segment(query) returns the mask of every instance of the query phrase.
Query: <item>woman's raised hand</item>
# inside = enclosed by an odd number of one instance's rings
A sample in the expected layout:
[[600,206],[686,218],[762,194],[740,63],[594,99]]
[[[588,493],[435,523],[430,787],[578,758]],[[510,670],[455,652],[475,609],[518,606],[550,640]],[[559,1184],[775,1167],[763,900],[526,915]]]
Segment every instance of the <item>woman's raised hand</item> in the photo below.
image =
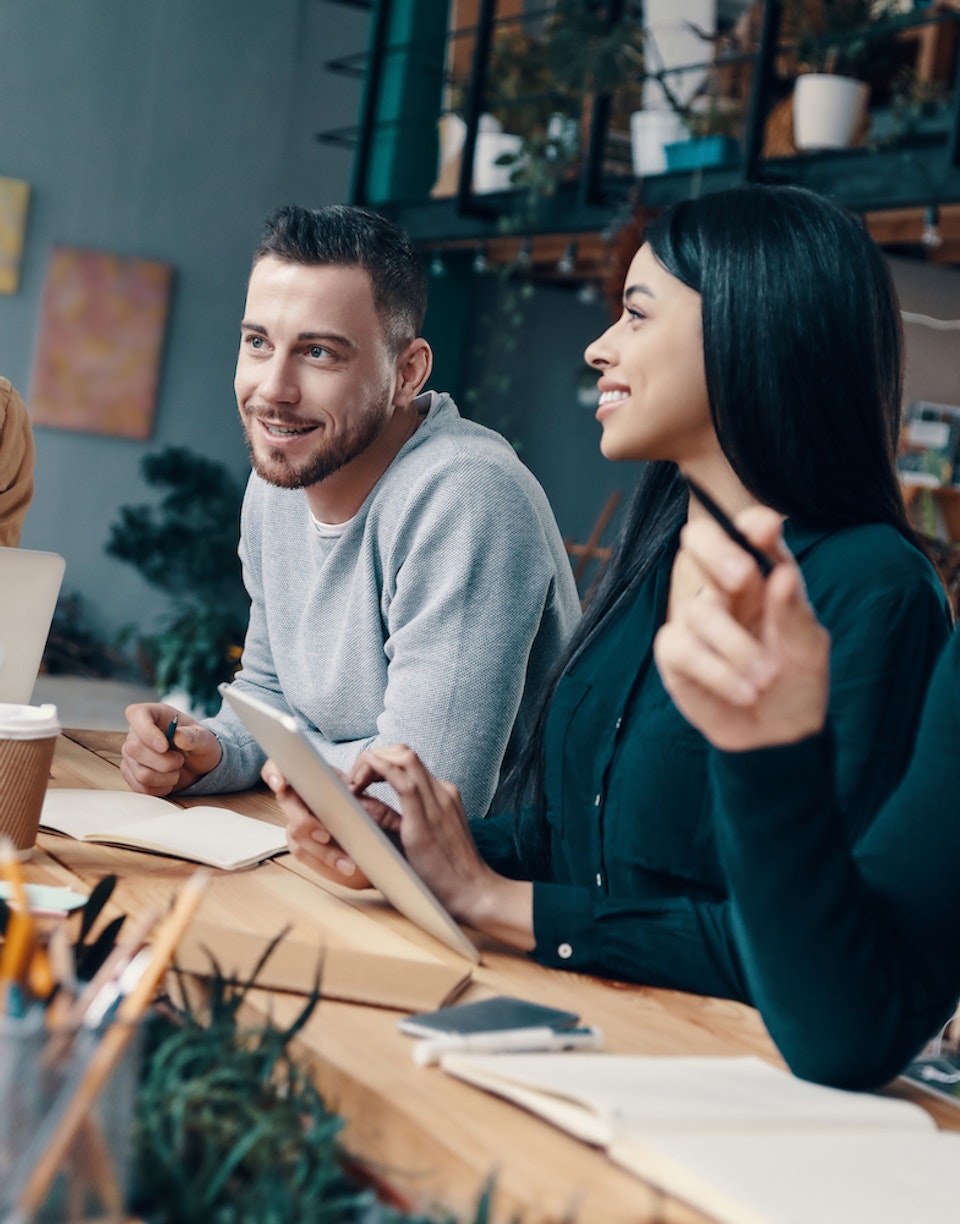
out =
[[682,550],[699,571],[703,583],[695,596],[681,603],[655,639],[654,654],[665,687],[684,716],[718,747],[733,752],[796,741],[817,732],[823,726],[828,700],[830,640],[808,602],[801,572],[783,542],[780,515],[755,506],[737,517],[736,524],[754,544],[779,562],[765,580],[751,557],[711,520],[688,523],[682,534]]

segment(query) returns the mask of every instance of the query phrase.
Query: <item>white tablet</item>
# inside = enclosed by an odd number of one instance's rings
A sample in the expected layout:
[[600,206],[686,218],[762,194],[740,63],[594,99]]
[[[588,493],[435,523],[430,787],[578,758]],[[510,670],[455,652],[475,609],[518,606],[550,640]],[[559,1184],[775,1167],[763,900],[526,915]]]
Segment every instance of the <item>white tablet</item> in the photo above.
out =
[[370,881],[397,910],[446,945],[477,964],[480,953],[387,836],[300,731],[293,717],[234,687],[221,684],[220,693],[307,805],[320,816],[331,834]]

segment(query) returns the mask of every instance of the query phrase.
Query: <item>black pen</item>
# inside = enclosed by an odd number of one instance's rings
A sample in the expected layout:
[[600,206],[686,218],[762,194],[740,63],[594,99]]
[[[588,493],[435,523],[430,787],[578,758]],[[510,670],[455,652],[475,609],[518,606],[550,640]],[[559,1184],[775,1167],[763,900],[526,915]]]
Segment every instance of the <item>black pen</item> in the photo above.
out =
[[179,720],[179,716],[177,713],[170,721],[165,732],[165,737],[169,746],[173,748],[174,744],[173,742]]
[[686,482],[691,492],[731,539],[752,556],[764,578],[768,577],[776,565],[776,561],[752,544],[713,500],[694,480],[686,477]]

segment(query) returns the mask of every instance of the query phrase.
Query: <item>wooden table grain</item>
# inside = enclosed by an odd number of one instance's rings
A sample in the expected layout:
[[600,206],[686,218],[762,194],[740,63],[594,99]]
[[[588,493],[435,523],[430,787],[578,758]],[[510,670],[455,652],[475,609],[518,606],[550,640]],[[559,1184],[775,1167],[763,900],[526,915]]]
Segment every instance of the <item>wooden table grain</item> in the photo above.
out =
[[[516,1107],[412,1060],[412,1041],[397,1031],[398,1010],[323,999],[300,1035],[296,1053],[310,1067],[329,1106],[345,1117],[344,1145],[409,1207],[446,1209],[467,1220],[487,1181],[495,1178],[493,1220],[539,1224],[577,1221],[583,1224],[702,1224],[706,1217],[613,1165],[599,1152]],[[576,1011],[585,1023],[601,1025],[610,1052],[663,1055],[757,1055],[781,1063],[756,1011],[738,1003],[544,969],[514,950],[480,938],[483,963],[475,969],[463,1000],[505,993]],[[215,872],[199,916],[263,935],[265,943],[288,923],[299,933],[314,933],[346,906],[363,909],[375,921],[436,956],[462,965],[458,957],[367,892],[358,896],[324,883],[287,856],[235,873]],[[195,868],[184,861],[42,834],[27,870],[30,880],[89,890],[105,873],[119,876],[113,900],[117,909],[132,915],[171,896]],[[60,736],[50,786],[125,789],[117,767],[120,734],[69,730]],[[282,823],[271,795],[264,789],[196,801],[222,804],[259,818]],[[250,1008],[283,1024],[303,1007],[300,996],[257,991]],[[929,1105],[941,1125],[958,1126],[949,1105]]]

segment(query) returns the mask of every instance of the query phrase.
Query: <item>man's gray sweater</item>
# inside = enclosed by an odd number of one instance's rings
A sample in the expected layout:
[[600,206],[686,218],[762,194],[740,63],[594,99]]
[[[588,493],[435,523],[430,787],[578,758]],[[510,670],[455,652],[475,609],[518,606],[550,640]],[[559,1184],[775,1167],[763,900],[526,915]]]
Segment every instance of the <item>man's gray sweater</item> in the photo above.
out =
[[[420,397],[425,418],[349,523],[321,526],[311,516],[303,491],[276,488],[252,473],[242,508],[240,556],[252,606],[237,685],[290,714],[330,763],[346,771],[361,750],[376,744],[409,743],[436,775],[459,786],[468,816],[484,815],[491,801],[502,763],[527,736],[536,715],[542,683],[578,619],[579,604],[569,562],[545,493],[502,436],[461,418],[450,396],[431,392]],[[193,794],[243,789],[256,782],[265,756],[236,717],[225,707],[207,723],[222,741],[222,762],[190,789]]]

